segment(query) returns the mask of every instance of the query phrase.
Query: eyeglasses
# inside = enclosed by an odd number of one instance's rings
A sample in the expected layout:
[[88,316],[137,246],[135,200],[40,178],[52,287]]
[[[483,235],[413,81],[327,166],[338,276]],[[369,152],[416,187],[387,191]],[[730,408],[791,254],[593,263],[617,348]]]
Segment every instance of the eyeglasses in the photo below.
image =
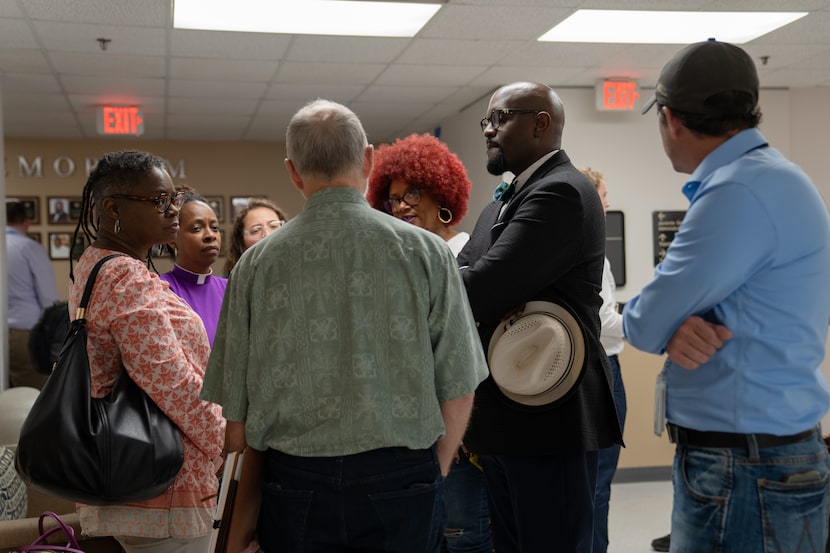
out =
[[273,220],[264,225],[256,225],[248,229],[243,230],[243,234],[254,237],[261,238],[280,228],[286,221],[281,220]]
[[509,108],[493,109],[488,116],[481,119],[480,124],[482,131],[485,131],[488,125],[492,125],[493,130],[498,130],[500,126],[510,120],[512,114],[538,114],[545,110],[517,109]]
[[400,204],[402,202],[406,203],[409,207],[414,207],[419,203],[421,196],[421,188],[410,188],[402,197],[389,196],[387,200],[385,200],[383,204],[384,208],[388,213],[392,213]]
[[154,204],[159,213],[164,213],[173,205],[176,209],[180,209],[182,207],[184,200],[184,192],[177,192],[171,196],[166,193],[162,193],[156,196],[152,197],[139,196],[122,194],[113,194],[109,197],[138,201],[146,201]]

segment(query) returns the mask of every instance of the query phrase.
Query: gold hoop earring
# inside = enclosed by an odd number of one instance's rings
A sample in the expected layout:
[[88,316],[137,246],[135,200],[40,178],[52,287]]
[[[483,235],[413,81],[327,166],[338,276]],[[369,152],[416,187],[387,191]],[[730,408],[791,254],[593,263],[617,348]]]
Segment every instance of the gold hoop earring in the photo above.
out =
[[114,226],[114,233],[117,234],[120,232],[121,228],[120,224],[120,220],[116,220]]
[[439,221],[445,224],[449,224],[453,219],[453,215],[451,209],[444,207],[439,208],[438,217]]

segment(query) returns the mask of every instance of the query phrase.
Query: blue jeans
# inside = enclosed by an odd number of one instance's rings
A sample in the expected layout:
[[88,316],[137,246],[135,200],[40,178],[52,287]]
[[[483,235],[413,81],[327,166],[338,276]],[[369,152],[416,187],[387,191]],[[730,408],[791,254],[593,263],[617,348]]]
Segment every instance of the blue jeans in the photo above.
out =
[[261,510],[257,528],[258,541],[266,553],[359,552],[439,553],[446,519],[443,495],[443,480],[434,448],[423,450],[412,450],[405,448],[385,448],[353,455],[334,457],[297,457],[268,449],[265,454]]
[[[598,462],[596,491],[594,507],[593,553],[605,553],[608,548],[608,517],[611,486],[616,470],[621,448],[619,444],[598,451]],[[618,419],[621,430],[624,426],[627,410],[627,400],[619,362],[617,354],[608,357],[611,369],[613,384],[613,393]]]
[[759,449],[751,442],[750,447],[729,449],[677,447],[673,468],[674,499],[671,534],[671,553],[713,552],[726,553],[795,553],[824,551],[828,524],[828,503],[830,499],[830,463],[826,446],[817,430],[812,436],[793,444]]
[[444,482],[445,496],[448,517],[445,534],[445,541],[442,551],[450,553],[490,553],[492,549],[490,534],[490,524],[486,484],[482,470],[471,463],[467,454],[459,450],[459,461],[452,464],[450,472]]

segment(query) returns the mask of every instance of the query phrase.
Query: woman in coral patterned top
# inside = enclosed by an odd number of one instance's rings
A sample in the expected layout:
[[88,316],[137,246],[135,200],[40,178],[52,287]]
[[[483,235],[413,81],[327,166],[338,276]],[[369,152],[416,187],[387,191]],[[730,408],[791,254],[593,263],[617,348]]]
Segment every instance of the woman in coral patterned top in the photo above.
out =
[[86,312],[89,340],[87,346],[90,362],[92,393],[96,398],[107,394],[117,379],[122,362],[131,377],[180,429],[184,450],[184,464],[173,485],[157,498],[135,503],[110,506],[78,506],[83,534],[97,536],[114,536],[128,553],[164,552],[203,553],[208,551],[218,485],[216,472],[220,462],[225,423],[219,406],[199,399],[210,346],[199,316],[175,295],[146,265],[152,245],[174,241],[179,229],[178,216],[182,198],[176,191],[162,159],[144,152],[126,151],[106,154],[92,172],[84,188],[81,219],[76,233],[82,230],[90,244],[70,274],[70,313],[74,314],[92,266],[103,257],[115,253],[125,254],[103,264]]

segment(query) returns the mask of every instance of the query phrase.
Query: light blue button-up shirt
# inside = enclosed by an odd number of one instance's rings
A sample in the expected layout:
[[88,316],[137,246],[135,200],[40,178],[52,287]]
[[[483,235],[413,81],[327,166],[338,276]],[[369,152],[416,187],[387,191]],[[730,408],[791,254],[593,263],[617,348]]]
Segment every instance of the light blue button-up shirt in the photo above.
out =
[[52,265],[46,252],[40,244],[12,227],[6,227],[8,295],[8,324],[10,328],[27,330],[32,328],[37,321],[43,309],[59,299]]
[[696,169],[682,191],[691,202],[680,229],[651,281],[626,307],[623,320],[625,336],[635,348],[661,354],[678,326],[692,314],[725,325],[734,335],[709,361],[695,370],[687,370],[667,360],[667,420],[678,425],[699,430],[747,433],[795,434],[816,424],[830,406],[830,391],[819,366],[823,358],[830,319],[830,216],[821,196],[803,171],[770,146],[756,128],[742,131],[711,152]]

